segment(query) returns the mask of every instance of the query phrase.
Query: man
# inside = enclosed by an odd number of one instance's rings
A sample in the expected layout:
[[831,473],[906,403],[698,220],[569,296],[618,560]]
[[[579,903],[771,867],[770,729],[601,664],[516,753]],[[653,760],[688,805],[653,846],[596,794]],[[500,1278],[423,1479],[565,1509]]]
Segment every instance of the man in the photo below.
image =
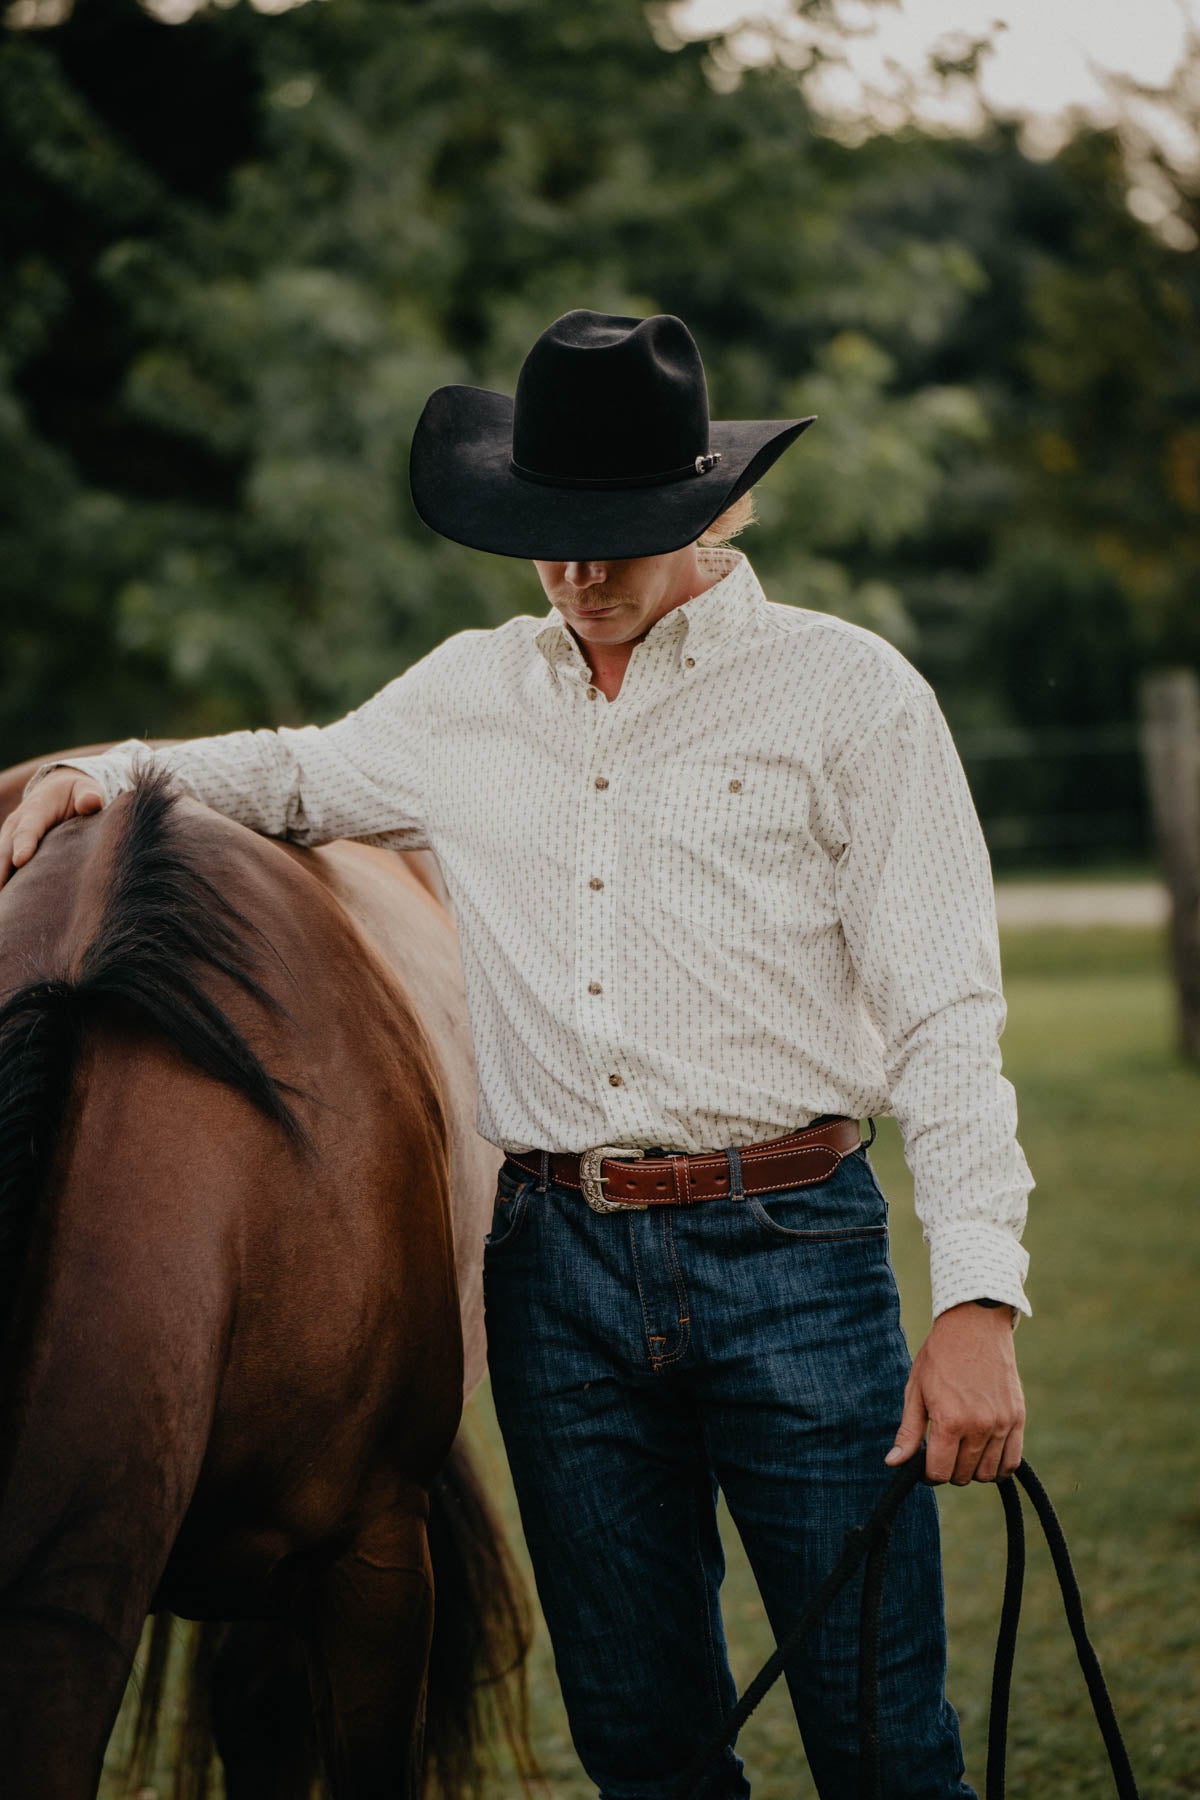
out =
[[[724,1564],[714,1516],[719,1483],[745,1544],[775,1632],[782,1636],[927,1427],[929,1482],[1002,1479],[1020,1460],[1024,1407],[1012,1347],[1027,1258],[1019,1242],[1032,1177],[1015,1137],[1016,1109],[996,1043],[1004,1018],[989,858],[950,733],[928,682],[884,639],[829,615],[766,600],[743,553],[713,544],[743,515],[751,485],[813,420],[710,422],[701,357],[683,321],[575,311],[554,322],[525,358],[514,398],[458,386],[431,395],[414,436],[410,482],[421,518],[450,539],[534,562],[552,611],[456,634],[334,725],[224,734],[155,752],[199,798],[260,830],[312,845],[340,836],[436,851],[456,909],[480,1083],[479,1130],[505,1152],[484,1263],[492,1387],[577,1751],[605,1800],[664,1800],[734,1696],[717,1599]],[[944,1697],[945,1643],[935,1497],[923,1484],[905,1502],[890,1554],[880,1670],[884,1789],[890,1800],[967,1797],[956,1716]],[[822,1800],[857,1792],[857,1583],[787,1670],[796,1714]],[[931,1256],[935,1321],[911,1365],[886,1246],[887,1207],[860,1139],[859,1118],[890,1111],[898,1118]],[[146,749],[132,739],[105,755],[39,767],[0,837],[0,881],[58,819],[111,800]],[[700,1792],[715,1800],[749,1793],[740,1758],[730,1749]]]

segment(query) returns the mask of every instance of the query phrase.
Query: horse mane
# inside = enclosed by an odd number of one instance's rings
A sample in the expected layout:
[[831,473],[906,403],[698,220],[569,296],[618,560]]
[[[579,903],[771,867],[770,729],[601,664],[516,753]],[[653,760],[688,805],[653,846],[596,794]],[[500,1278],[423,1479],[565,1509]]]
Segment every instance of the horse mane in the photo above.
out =
[[57,968],[35,975],[0,999],[0,1337],[20,1280],[43,1189],[60,1132],[86,1027],[109,1017],[139,1018],[154,1027],[197,1069],[237,1090],[277,1124],[302,1154],[316,1155],[314,1141],[285,1098],[286,1093],[311,1098],[304,1090],[270,1074],[246,1039],[201,985],[205,973],[219,971],[277,1015],[293,1016],[257,976],[262,957],[254,937],[278,956],[258,926],[234,905],[192,859],[175,809],[181,792],[166,769],[148,767],[138,772],[117,830],[100,925],[81,953],[66,945]]

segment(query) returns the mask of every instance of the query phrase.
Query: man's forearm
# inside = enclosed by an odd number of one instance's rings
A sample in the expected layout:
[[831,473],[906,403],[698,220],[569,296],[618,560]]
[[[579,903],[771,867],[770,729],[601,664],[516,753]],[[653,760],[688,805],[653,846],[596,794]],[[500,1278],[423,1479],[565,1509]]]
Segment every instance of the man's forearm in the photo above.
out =
[[[1015,1089],[1001,1072],[997,1037],[1005,1006],[998,991],[983,988],[932,1015],[908,1036],[892,1067],[891,1098],[914,1183],[914,1203],[929,1250],[933,1317],[963,1302],[986,1296],[1001,1299],[1026,1314],[1032,1312],[1023,1286],[1030,1259],[1021,1241],[1034,1179],[1016,1135],[1017,1113]],[[978,1096],[975,1105],[964,1107],[963,1093]]]
[[222,813],[268,836],[287,836],[292,787],[285,758],[281,756],[274,732],[243,730],[156,747],[137,739],[124,740],[103,753],[41,764],[25,785],[25,795],[54,768],[68,767],[86,774],[100,786],[106,804],[133,787],[139,768],[166,767],[185,792]]

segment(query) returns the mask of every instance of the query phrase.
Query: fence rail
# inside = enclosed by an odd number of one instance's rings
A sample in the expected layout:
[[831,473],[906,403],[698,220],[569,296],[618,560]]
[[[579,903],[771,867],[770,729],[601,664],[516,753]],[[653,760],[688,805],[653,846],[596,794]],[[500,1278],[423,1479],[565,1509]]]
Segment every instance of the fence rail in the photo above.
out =
[[1069,861],[1102,855],[1149,861],[1153,849],[1151,813],[1143,764],[1140,726],[1134,720],[1101,727],[985,727],[964,729],[955,736],[991,853],[1010,867],[1032,858],[1043,863],[1061,853]]

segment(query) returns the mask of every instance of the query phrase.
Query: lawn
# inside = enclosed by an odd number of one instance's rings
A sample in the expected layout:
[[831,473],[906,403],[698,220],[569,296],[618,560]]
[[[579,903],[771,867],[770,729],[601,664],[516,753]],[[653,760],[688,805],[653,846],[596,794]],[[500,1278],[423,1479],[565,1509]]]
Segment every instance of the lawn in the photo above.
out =
[[[1200,1158],[1200,1074],[1179,1062],[1162,939],[1153,931],[1095,929],[1006,933],[1003,954],[1009,1017],[1002,1044],[1006,1072],[1017,1090],[1021,1139],[1036,1179],[1026,1237],[1034,1318],[1021,1322],[1017,1342],[1029,1406],[1026,1451],[1054,1499],[1071,1545],[1093,1636],[1117,1706],[1144,1800],[1200,1794],[1200,1505],[1195,1397],[1200,1386],[1200,1304],[1196,1166]],[[1013,1696],[1008,1792],[1044,1800],[1098,1800],[1113,1790],[1046,1556],[1027,1507],[1032,1550]],[[970,1776],[981,1791],[988,1690],[1004,1563],[1001,1505],[990,1487],[940,1488],[951,1648],[950,1693],[961,1715]],[[911,1210],[911,1187],[894,1121],[884,1119],[871,1157],[892,1204],[893,1248],[913,1348],[928,1327],[929,1297],[925,1252]],[[743,1729],[739,1742],[758,1800],[811,1800],[812,1790],[781,1682]],[[536,1744],[556,1800],[580,1800],[594,1792],[574,1757],[543,1632],[531,1668]],[[723,1519],[729,1566],[723,1597],[735,1674],[743,1686],[768,1655],[772,1641],[733,1527]],[[471,1407],[472,1426],[515,1534],[519,1528],[486,1388]],[[516,1783],[497,1772],[494,1800],[516,1794]],[[102,1790],[108,1800],[123,1793],[115,1777]]]

